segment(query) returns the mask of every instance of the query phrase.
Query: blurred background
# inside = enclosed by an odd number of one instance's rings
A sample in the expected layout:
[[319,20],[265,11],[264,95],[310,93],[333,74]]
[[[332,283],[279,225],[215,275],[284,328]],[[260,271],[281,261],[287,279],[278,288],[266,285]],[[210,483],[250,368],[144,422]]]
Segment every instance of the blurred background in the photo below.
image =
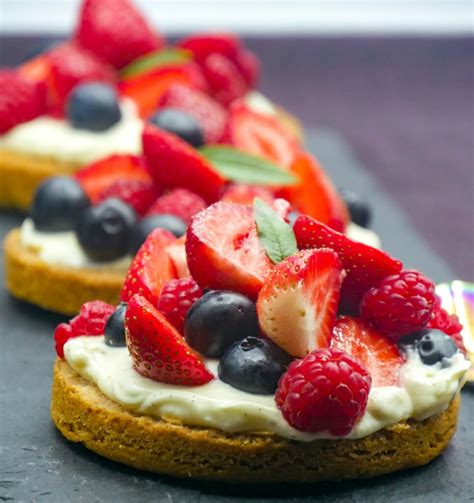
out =
[[[474,73],[474,3],[466,0],[142,0],[136,2],[160,30],[173,40],[186,33],[209,30],[236,30],[262,60],[261,91],[299,116],[309,131],[327,129],[337,132],[348,142],[365,167],[373,174],[384,189],[404,207],[418,230],[463,280],[474,280]],[[0,66],[17,64],[37,44],[67,36],[74,27],[78,0],[0,0]]]

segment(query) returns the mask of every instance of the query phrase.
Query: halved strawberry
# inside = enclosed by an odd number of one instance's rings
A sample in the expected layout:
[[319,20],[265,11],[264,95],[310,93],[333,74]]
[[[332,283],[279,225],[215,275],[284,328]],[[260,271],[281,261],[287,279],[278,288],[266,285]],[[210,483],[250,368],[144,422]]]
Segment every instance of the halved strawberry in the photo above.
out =
[[155,307],[145,298],[139,295],[134,295],[130,300],[127,308],[125,321],[127,346],[136,371],[146,377],[161,383],[189,386],[197,386],[205,384],[214,378],[213,374],[208,370],[199,356],[187,344],[185,340],[179,333]]
[[227,57],[234,60],[241,49],[240,41],[234,34],[228,33],[205,33],[190,36],[180,41],[177,45],[182,48],[188,50],[193,53],[195,60],[200,63],[204,61],[210,54],[214,54],[216,53]]
[[93,52],[117,68],[121,68],[138,57],[151,51],[156,50],[164,45],[164,40],[148,23],[143,15],[127,0],[85,0],[82,5],[75,37],[82,46]]
[[272,204],[275,198],[271,192],[267,188],[259,186],[246,184],[230,184],[225,190],[221,198],[221,201],[230,202],[252,206],[255,198],[258,197],[268,204]]
[[187,263],[186,249],[185,248],[186,234],[169,245],[166,249],[167,253],[174,265],[178,278],[181,278],[190,276],[190,272]]
[[267,159],[274,162],[283,167],[289,168],[293,162],[296,153],[299,149],[299,144],[297,139],[275,117],[257,112],[240,100],[231,106],[228,121],[222,142],[231,144],[244,151]]
[[398,260],[394,259],[384,252],[372,247],[353,240],[323,224],[305,215],[300,215],[293,226],[299,249],[318,248],[329,248],[337,252],[347,273],[341,292],[341,306],[350,312],[357,312],[363,295],[368,290],[373,287],[377,287],[384,278],[390,275],[400,273],[403,264]]
[[299,180],[298,184],[283,188],[278,194],[289,201],[299,212],[306,214],[339,231],[343,232],[350,219],[348,211],[344,203],[337,190],[316,159],[308,153],[301,151],[295,157],[290,167],[290,171],[296,175]]
[[225,289],[236,291],[255,299],[273,265],[267,255],[258,237],[252,209],[247,206],[232,203],[218,202],[194,216],[191,224],[188,228],[186,240],[186,250],[188,266],[193,277],[202,288]]
[[130,155],[112,155],[91,164],[77,171],[74,175],[88,195],[92,202],[95,203],[99,201],[102,193],[119,180],[141,181],[148,184],[152,182],[152,178],[147,170],[145,160],[141,157]]
[[201,125],[204,131],[206,143],[216,143],[221,140],[227,120],[227,111],[222,105],[202,91],[191,87],[180,84],[172,84],[162,95],[158,102],[158,109],[167,107],[179,109],[188,113],[196,119]]
[[297,357],[303,357],[315,350],[329,347],[332,331],[335,323],[341,286],[345,274],[340,260],[334,251],[327,249],[302,251],[277,264],[265,281],[258,297],[257,308],[258,317],[261,328],[265,334],[288,353]]
[[122,301],[128,302],[134,294],[138,294],[142,295],[154,305],[156,305],[162,288],[164,283],[177,277],[176,270],[172,261],[167,251],[167,247],[176,240],[175,236],[165,229],[157,228],[150,233],[133,260],[128,270],[120,296]]
[[195,63],[191,62],[184,65],[172,65],[161,67],[146,73],[124,80],[119,83],[119,89],[121,96],[131,99],[135,102],[141,117],[146,118],[150,116],[156,109],[161,96],[174,84],[180,84],[202,90],[207,90],[207,85],[198,66]]
[[347,316],[343,316],[338,319],[334,328],[331,344],[331,348],[342,350],[358,360],[361,364],[370,374],[372,378],[372,383],[374,387],[387,386],[396,386],[400,385],[400,379],[399,372],[404,360],[396,344],[379,332],[373,328],[366,322],[359,318]]
[[148,162],[152,176],[157,184],[164,188],[183,187],[202,196],[210,204],[218,199],[225,180],[199,153],[186,142],[174,135],[166,132],[151,124],[146,124],[142,137],[144,154]]

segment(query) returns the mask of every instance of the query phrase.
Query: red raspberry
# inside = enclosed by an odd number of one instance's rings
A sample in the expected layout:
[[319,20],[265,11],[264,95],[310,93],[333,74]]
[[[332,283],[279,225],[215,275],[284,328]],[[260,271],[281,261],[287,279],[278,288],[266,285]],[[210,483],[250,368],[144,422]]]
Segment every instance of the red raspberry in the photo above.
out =
[[71,338],[83,335],[103,335],[106,322],[115,309],[115,307],[104,302],[100,301],[92,301],[83,304],[78,315],[70,320],[69,323],[62,323],[57,326],[54,334],[55,346],[57,354],[60,358],[64,358],[64,344]]
[[184,329],[184,321],[188,311],[193,304],[204,294],[201,289],[191,276],[179,279],[174,279],[167,282],[163,287],[157,304],[158,310],[162,312],[170,323],[182,334]]
[[391,339],[396,340],[400,337],[420,330],[426,326],[431,318],[436,302],[435,286],[429,279],[419,272],[414,270],[404,270],[397,274],[384,278],[378,287],[373,287],[365,293],[360,304],[360,316],[370,322],[375,328],[384,333]]
[[343,436],[348,434],[365,411],[371,386],[371,378],[368,372],[346,353],[335,349],[321,349],[312,352],[304,358],[291,363],[286,373],[281,377],[275,396],[276,404],[289,424],[299,430],[314,433],[326,431],[336,436]]
[[172,214],[182,219],[188,226],[193,215],[203,210],[207,206],[203,198],[196,194],[186,189],[180,188],[170,190],[170,191],[157,199],[155,203],[150,207],[147,213],[148,215],[161,214]]
[[459,349],[465,354],[467,354],[462,335],[463,326],[460,322],[456,314],[450,314],[438,304],[434,311],[432,317],[427,326],[431,328],[440,330],[453,338]]
[[143,216],[159,195],[155,186],[151,181],[119,179],[103,190],[99,196],[99,202],[111,197],[117,197],[134,208],[138,215]]

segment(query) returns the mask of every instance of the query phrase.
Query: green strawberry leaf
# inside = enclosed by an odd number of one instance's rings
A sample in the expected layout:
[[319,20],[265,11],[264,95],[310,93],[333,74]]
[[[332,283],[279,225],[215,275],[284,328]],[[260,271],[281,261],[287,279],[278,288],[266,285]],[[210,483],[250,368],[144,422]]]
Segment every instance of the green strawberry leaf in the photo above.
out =
[[297,251],[297,245],[295,235],[291,226],[287,223],[269,206],[259,198],[255,198],[254,203],[253,210],[259,238],[265,249],[268,256],[275,264],[280,262]]
[[184,64],[188,62],[192,59],[191,55],[188,51],[180,49],[165,49],[149,53],[134,60],[120,71],[120,77],[124,79],[131,78],[163,66]]
[[267,160],[241,151],[231,147],[214,145],[210,145],[199,148],[199,151],[214,167],[218,171],[227,179],[235,182],[270,186],[293,185],[297,183],[297,178],[274,163]]

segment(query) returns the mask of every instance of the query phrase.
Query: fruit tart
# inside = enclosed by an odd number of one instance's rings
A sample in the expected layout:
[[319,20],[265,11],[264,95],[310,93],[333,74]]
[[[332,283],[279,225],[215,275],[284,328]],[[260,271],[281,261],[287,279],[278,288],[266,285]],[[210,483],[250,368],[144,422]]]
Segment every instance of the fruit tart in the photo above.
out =
[[[17,67],[0,69],[0,206],[27,210],[38,185],[48,176],[67,175],[92,162],[113,154],[139,155],[141,151],[140,135],[146,121],[183,121],[186,129],[192,121],[194,143],[216,143],[222,139],[227,125],[230,106],[242,100],[297,136],[301,134],[299,122],[281,108],[275,106],[258,93],[253,93],[259,74],[259,60],[232,34],[206,34],[187,37],[174,46],[167,46],[163,37],[149,25],[144,16],[127,0],[83,0],[73,36],[66,42],[53,46]],[[175,115],[156,117],[158,112],[170,108]],[[237,134],[233,129],[226,134]]]
[[29,216],[20,228],[11,231],[5,241],[6,287],[15,297],[60,313],[75,314],[86,301],[97,299],[114,304],[118,301],[121,287],[130,261],[153,228],[165,229],[158,252],[168,251],[170,255],[168,280],[187,273],[184,257],[185,233],[192,216],[218,200],[251,205],[256,196],[275,207],[281,215],[293,222],[301,211],[334,228],[377,245],[378,238],[372,231],[350,222],[351,218],[363,225],[361,208],[369,211],[362,201],[357,205],[346,197],[347,205],[314,157],[304,151],[298,139],[283,127],[275,117],[256,110],[242,101],[234,103],[230,108],[225,126],[226,143],[215,144],[205,139],[213,135],[211,128],[206,134],[194,117],[175,107],[181,104],[204,113],[210,98],[189,88],[174,85],[164,96],[173,107],[166,106],[159,110],[144,127],[140,135],[140,154],[113,154],[81,168],[71,176],[64,175],[46,178],[39,186],[34,195]]
[[130,265],[117,307],[99,301],[86,303],[70,322],[59,324],[54,335],[58,357],[54,369],[51,411],[54,423],[67,439],[81,443],[101,456],[143,470],[185,478],[243,482],[310,482],[371,477],[428,463],[442,452],[455,432],[459,406],[459,392],[469,365],[457,337],[443,332],[436,324],[441,308],[433,283],[419,271],[405,270],[401,262],[376,248],[357,242],[309,216],[300,214],[292,228],[274,206],[257,197],[252,206],[220,200],[194,215],[186,232],[185,257],[189,272],[179,278],[170,278],[168,256],[155,254],[166,231],[153,229]]

